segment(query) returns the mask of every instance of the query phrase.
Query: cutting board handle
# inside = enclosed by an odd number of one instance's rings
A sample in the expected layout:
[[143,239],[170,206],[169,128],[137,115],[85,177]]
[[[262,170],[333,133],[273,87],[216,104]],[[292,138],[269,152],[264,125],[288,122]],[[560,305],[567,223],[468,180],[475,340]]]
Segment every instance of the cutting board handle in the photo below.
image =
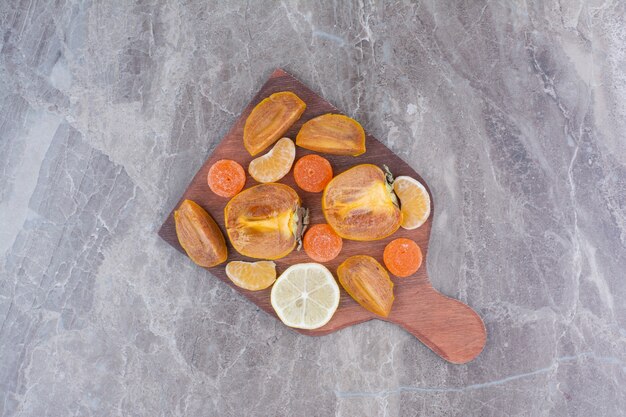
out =
[[412,334],[437,354],[449,362],[460,364],[469,362],[479,355],[486,343],[486,331],[483,321],[473,309],[459,301],[443,295],[429,285],[424,287],[415,295],[414,302],[392,320]]

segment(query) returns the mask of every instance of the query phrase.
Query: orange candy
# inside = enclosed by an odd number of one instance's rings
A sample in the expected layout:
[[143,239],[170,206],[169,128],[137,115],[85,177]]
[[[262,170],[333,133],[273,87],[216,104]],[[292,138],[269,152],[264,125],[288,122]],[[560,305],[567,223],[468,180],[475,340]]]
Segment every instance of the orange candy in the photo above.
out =
[[213,192],[219,196],[229,198],[234,196],[242,190],[246,181],[246,175],[242,166],[234,160],[223,159],[214,163],[209,170],[207,178],[208,185]]
[[303,239],[303,246],[305,251],[310,258],[318,262],[327,262],[337,257],[342,248],[342,238],[334,232],[332,228],[327,224],[318,224],[309,228],[306,232]]
[[303,190],[309,192],[321,192],[332,178],[333,176],[333,170],[328,160],[318,155],[311,154],[301,157],[296,163],[294,167],[294,179],[298,186]]
[[398,277],[407,277],[415,273],[420,268],[422,261],[422,253],[420,247],[412,240],[404,238],[399,238],[390,242],[384,249],[383,258],[385,265],[392,274]]

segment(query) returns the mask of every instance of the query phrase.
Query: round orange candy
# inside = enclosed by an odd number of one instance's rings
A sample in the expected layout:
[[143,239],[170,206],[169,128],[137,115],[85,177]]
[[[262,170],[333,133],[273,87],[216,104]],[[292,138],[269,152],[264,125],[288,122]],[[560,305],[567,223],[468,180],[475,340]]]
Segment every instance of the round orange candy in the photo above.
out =
[[211,190],[219,196],[229,198],[234,196],[242,190],[246,181],[246,175],[242,166],[234,160],[223,159],[214,163],[209,170],[207,177],[207,182]]
[[407,277],[415,273],[420,268],[422,261],[422,253],[420,247],[412,240],[404,238],[397,238],[389,243],[384,249],[383,260],[388,270],[394,275],[398,277]]
[[309,192],[321,192],[333,177],[333,170],[328,160],[320,156],[313,154],[312,154],[301,157],[296,163],[294,167],[294,179],[298,186],[303,190]]
[[305,251],[310,258],[318,262],[327,262],[337,257],[342,248],[342,238],[327,224],[318,224],[309,228],[306,232],[303,239],[303,246]]

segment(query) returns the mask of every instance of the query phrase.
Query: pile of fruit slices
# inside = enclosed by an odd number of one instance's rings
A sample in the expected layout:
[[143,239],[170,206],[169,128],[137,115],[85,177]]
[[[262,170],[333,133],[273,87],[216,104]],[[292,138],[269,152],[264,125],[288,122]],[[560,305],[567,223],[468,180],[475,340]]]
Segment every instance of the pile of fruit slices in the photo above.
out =
[[[305,329],[314,329],[324,326],[331,319],[339,304],[339,287],[332,273],[322,264],[336,258],[342,250],[344,240],[372,241],[388,237],[400,228],[415,229],[421,226],[430,216],[430,198],[424,186],[412,177],[402,176],[394,179],[386,166],[384,170],[372,164],[358,164],[336,176],[327,158],[314,154],[306,155],[295,162],[296,145],[315,152],[356,157],[366,152],[365,132],[358,122],[344,115],[326,114],[313,118],[302,125],[295,142],[283,136],[305,111],[307,104],[294,93],[287,91],[273,94],[259,103],[246,119],[243,136],[243,147],[254,157],[273,145],[268,152],[251,160],[247,172],[259,184],[243,190],[247,174],[240,164],[231,160],[219,160],[209,169],[207,180],[209,188],[218,196],[230,199],[224,209],[224,221],[228,238],[234,249],[242,255],[261,260],[256,262],[233,261],[227,264],[226,273],[235,285],[250,291],[264,290],[272,286],[270,299],[277,316],[288,326]],[[394,300],[393,283],[387,271],[397,277],[409,277],[418,270],[422,262],[421,249],[413,240],[398,237],[385,247],[383,255],[384,267],[371,256],[357,255],[347,258],[337,269],[336,274],[340,284],[349,295],[367,310],[384,317],[389,316]],[[227,250],[225,238],[213,218],[195,202],[186,199],[174,213],[177,236],[181,245],[193,261],[202,267],[212,267],[227,261]],[[308,227],[308,214],[296,190],[280,182],[293,168],[295,183],[305,192],[320,193],[322,210],[327,223]],[[313,262],[292,265],[277,278],[275,260],[286,256],[301,244]]]

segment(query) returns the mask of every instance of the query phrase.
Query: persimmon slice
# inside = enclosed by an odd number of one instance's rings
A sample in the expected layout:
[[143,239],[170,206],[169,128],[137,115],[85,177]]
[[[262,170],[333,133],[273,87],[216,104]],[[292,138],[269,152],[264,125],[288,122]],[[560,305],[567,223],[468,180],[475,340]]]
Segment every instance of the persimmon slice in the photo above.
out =
[[313,151],[338,155],[358,156],[366,152],[365,141],[365,134],[361,125],[355,120],[349,117],[342,115],[329,113],[317,117],[306,122],[301,128],[296,138],[296,145]]
[[224,210],[224,217],[227,234],[234,248],[241,254],[248,257],[260,259],[274,260],[286,256],[295,248],[301,233],[305,219],[298,194],[290,187],[284,184],[276,183],[269,183],[255,186],[242,191],[229,201]]
[[391,310],[394,299],[393,288],[394,285],[383,266],[370,256],[364,255],[356,255],[348,258],[337,268],[337,275],[342,286],[350,296],[362,306],[368,310],[383,317],[387,317]]
[[246,120],[244,127],[243,138],[244,148],[253,156],[261,152],[278,140],[300,117],[306,108],[306,104],[295,94],[289,91],[283,91],[271,95],[255,106]]
[[184,200],[174,214],[176,233],[180,244],[191,259],[197,264],[204,267],[212,267],[224,262],[227,258],[227,249],[224,236],[213,218],[205,210],[192,200]]
[[322,210],[328,224],[344,239],[367,241],[382,239],[394,233],[400,226],[402,219],[402,214],[396,204],[395,195],[388,184],[385,175],[381,169],[371,164],[362,164],[351,168],[335,176],[325,188],[322,198]]

